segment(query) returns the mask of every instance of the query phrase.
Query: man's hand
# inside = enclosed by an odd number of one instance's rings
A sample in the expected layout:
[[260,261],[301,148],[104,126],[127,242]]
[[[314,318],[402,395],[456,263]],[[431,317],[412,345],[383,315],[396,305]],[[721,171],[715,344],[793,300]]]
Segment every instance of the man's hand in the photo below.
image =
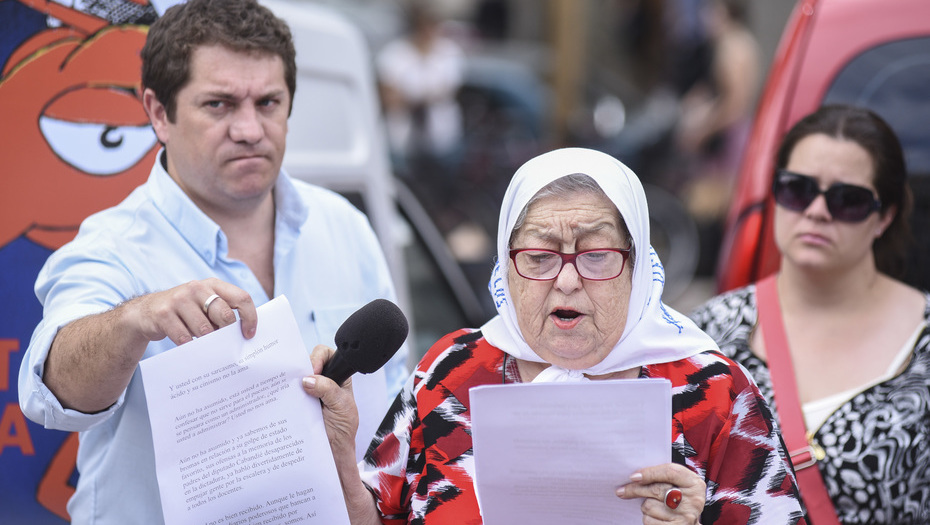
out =
[[51,345],[43,374],[44,382],[65,407],[88,413],[103,411],[115,403],[128,384],[149,343],[167,338],[179,345],[236,322],[234,309],[238,311],[243,337],[252,338],[257,327],[257,309],[248,293],[234,285],[212,278],[201,281],[192,281],[164,291],[144,295],[125,302],[110,311],[78,319],[61,328]]
[[235,310],[239,311],[239,318],[242,322],[242,333],[245,338],[253,338],[257,325],[256,308],[249,294],[240,288],[215,278],[200,281],[192,281],[165,291],[149,294],[129,301],[120,307],[125,308],[130,325],[138,326],[140,333],[146,341],[157,341],[167,337],[176,344],[181,345],[197,337],[201,337],[217,329],[233,324],[236,320]]

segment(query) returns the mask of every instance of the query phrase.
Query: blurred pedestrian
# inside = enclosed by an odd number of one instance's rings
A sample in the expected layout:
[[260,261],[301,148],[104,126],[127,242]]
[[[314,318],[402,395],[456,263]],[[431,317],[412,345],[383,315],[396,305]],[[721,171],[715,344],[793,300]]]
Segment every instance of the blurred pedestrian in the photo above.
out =
[[396,162],[413,170],[422,161],[447,167],[462,138],[462,115],[456,97],[463,80],[464,68],[464,55],[457,43],[441,34],[441,19],[435,7],[425,2],[415,2],[408,7],[408,32],[385,46],[377,57],[377,71],[384,108],[388,141]]
[[[723,225],[736,177],[749,134],[755,101],[761,78],[761,56],[758,43],[746,25],[746,6],[744,0],[705,0],[701,13],[711,44],[712,61],[707,75],[688,90],[682,98],[680,119],[675,130],[675,145],[683,163],[678,166],[680,180],[679,193],[701,230],[703,254],[716,254],[723,230]],[[712,273],[716,261],[705,256],[699,264],[699,273]]]

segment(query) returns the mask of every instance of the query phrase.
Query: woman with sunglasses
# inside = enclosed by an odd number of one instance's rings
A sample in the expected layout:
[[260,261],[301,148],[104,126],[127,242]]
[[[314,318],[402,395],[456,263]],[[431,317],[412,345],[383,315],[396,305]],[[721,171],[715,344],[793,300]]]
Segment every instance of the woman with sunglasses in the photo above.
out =
[[[642,523],[760,523],[805,524],[787,454],[760,393],[741,367],[719,353],[713,341],[686,317],[662,305],[663,270],[650,242],[648,213],[643,188],[635,174],[609,155],[588,149],[568,148],[546,153],[527,162],[516,172],[503,199],[497,241],[498,260],[488,284],[499,314],[479,329],[461,329],[441,339],[427,352],[391,408],[361,464],[361,478],[354,462],[351,410],[345,411],[347,392],[322,376],[313,376],[305,390],[323,401],[327,427],[353,523],[482,524],[474,483],[476,452],[473,448],[469,389],[480,385],[531,382],[579,382],[621,379],[665,378],[671,382],[671,464],[645,465],[630,478],[617,474],[616,497],[641,501]],[[559,523],[586,523],[584,507],[561,509],[574,517]],[[328,349],[318,346],[311,358],[319,371]],[[566,414],[552,410],[551,425],[565,424]],[[579,490],[567,481],[563,491]],[[577,479],[568,469],[564,480]]]
[[[691,314],[696,323],[715,339],[723,352],[748,368],[777,415],[794,463],[802,495],[813,523],[882,524],[930,523],[930,329],[930,296],[896,279],[902,274],[911,204],[902,149],[895,134],[883,120],[866,109],[847,106],[826,106],[799,121],[786,135],[777,153],[773,186],[775,240],[781,254],[780,272],[752,285],[714,297]],[[799,444],[792,444],[792,435],[800,436]]]

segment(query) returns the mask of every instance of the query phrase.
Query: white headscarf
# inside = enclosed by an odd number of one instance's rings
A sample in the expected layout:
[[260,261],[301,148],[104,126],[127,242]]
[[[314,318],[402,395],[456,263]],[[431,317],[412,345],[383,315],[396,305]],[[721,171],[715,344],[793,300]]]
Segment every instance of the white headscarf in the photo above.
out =
[[497,260],[488,286],[499,313],[480,329],[490,344],[517,358],[529,361],[544,362],[527,344],[520,330],[508,284],[509,258],[509,241],[517,219],[532,197],[549,183],[567,175],[582,174],[592,177],[618,209],[631,235],[635,252],[630,300],[624,332],[610,353],[599,363],[585,370],[568,370],[552,365],[537,376],[533,382],[585,380],[584,374],[602,375],[645,365],[675,361],[706,350],[717,349],[717,344],[688,318],[663,304],[661,298],[665,276],[661,262],[650,244],[649,217],[645,194],[640,181],[632,171],[616,159],[602,152],[580,148],[564,148],[540,155],[527,162],[517,170],[505,194],[500,213],[497,243]]

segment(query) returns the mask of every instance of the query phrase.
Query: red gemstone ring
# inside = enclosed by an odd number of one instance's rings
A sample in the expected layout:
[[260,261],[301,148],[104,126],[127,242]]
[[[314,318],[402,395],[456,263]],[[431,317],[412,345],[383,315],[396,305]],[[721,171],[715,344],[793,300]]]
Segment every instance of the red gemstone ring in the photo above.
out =
[[665,493],[664,501],[667,507],[673,510],[677,509],[682,500],[683,495],[681,490],[673,487]]

